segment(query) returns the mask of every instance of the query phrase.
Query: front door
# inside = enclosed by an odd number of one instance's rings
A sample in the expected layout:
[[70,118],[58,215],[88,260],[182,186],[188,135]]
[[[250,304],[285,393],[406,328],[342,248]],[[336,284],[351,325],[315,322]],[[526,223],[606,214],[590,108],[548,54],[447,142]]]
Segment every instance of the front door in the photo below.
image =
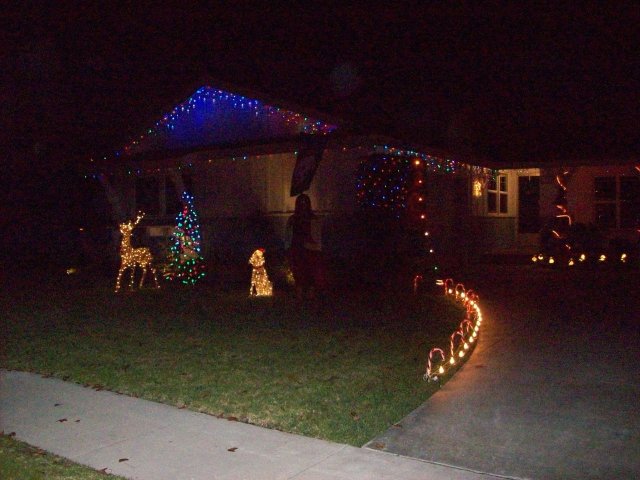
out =
[[522,245],[533,245],[537,244],[540,227],[540,176],[520,176],[518,179],[518,222],[517,226],[518,236],[518,242]]

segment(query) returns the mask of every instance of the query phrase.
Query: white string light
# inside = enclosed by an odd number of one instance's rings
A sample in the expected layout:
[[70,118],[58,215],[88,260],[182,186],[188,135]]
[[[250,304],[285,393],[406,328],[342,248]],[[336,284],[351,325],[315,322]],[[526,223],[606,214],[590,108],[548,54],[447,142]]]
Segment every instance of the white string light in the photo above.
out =
[[265,265],[266,261],[264,255],[264,249],[260,248],[260,249],[255,250],[249,260],[249,264],[253,267],[251,279],[250,292],[250,296],[272,296],[273,292],[273,286],[271,281],[269,280]]
[[139,288],[142,288],[148,270],[152,271],[156,288],[160,288],[157,278],[156,270],[152,265],[153,257],[148,247],[133,248],[131,245],[131,239],[132,231],[144,216],[144,213],[139,213],[135,220],[131,220],[119,225],[119,229],[122,236],[121,246],[120,250],[121,262],[116,281],[115,292],[118,292],[121,288],[121,280],[123,275],[126,270],[130,270],[130,278],[129,289],[133,290],[135,270],[138,265],[142,270],[142,276],[139,283]]

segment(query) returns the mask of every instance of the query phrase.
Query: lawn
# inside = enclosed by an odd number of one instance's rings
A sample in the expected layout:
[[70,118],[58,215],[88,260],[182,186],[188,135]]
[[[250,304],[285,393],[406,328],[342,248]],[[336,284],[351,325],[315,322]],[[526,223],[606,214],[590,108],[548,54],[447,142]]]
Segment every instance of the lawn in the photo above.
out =
[[38,372],[75,382],[271,428],[359,446],[391,426],[430,396],[438,386],[423,381],[427,353],[432,346],[448,345],[448,337],[464,315],[460,307],[446,298],[387,288],[354,289],[303,302],[284,291],[271,298],[248,298],[248,286],[197,285],[194,289],[165,285],[163,289],[114,294],[112,279],[61,275],[47,280],[16,281],[2,290],[0,304],[5,349],[0,358],[2,368]]
[[17,441],[6,435],[0,435],[0,477],[4,480],[39,480],[43,479],[54,480],[101,480],[110,479],[117,480],[122,478],[93,470],[87,467],[78,465],[60,457],[49,454],[42,450]]

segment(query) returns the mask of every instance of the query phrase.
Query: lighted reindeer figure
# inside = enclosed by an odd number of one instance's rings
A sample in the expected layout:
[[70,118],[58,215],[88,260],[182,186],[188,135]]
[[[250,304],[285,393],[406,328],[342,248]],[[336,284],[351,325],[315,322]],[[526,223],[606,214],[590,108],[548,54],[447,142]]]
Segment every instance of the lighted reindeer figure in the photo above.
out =
[[142,269],[142,275],[138,288],[142,288],[148,269],[150,269],[153,274],[156,288],[160,288],[157,278],[156,270],[152,265],[153,257],[148,247],[133,248],[131,245],[131,236],[133,230],[143,217],[145,213],[139,213],[135,220],[128,221],[119,225],[119,229],[122,236],[122,240],[120,249],[121,263],[116,281],[115,292],[119,291],[121,287],[121,281],[124,271],[130,268],[130,280],[129,289],[133,290],[135,270],[138,265]]

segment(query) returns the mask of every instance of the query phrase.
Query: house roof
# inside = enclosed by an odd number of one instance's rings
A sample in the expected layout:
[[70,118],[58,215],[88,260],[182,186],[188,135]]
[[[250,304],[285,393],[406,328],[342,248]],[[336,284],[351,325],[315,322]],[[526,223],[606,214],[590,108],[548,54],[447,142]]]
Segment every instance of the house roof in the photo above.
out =
[[[150,121],[143,133],[118,150],[112,157],[124,158],[135,161],[149,159],[175,158],[194,152],[214,149],[222,151],[264,149],[265,144],[278,148],[296,141],[302,133],[316,133],[325,134],[334,132],[346,142],[348,137],[365,136],[372,139],[372,145],[388,144],[396,148],[449,158],[469,164],[493,169],[545,167],[550,168],[585,165],[638,164],[638,158],[628,156],[555,158],[539,158],[508,161],[479,156],[472,153],[453,152],[448,149],[434,149],[416,142],[397,140],[365,125],[343,119],[286,101],[272,98],[265,94],[205,77],[191,87],[192,95],[177,101],[162,115]],[[383,144],[379,139],[384,138]]]
[[340,118],[289,102],[271,98],[265,94],[219,81],[206,78],[191,87],[192,95],[177,101],[158,118],[149,121],[149,127],[140,135],[123,146],[112,155],[101,157],[98,164],[110,163],[115,159],[137,161],[176,158],[195,152],[214,150],[227,153],[236,151],[249,152],[290,150],[303,133],[326,134],[336,132],[332,135],[342,145],[356,144],[360,145],[369,144],[370,148],[388,146],[394,150],[405,151],[452,159],[468,164],[478,165],[487,162],[480,162],[468,155],[463,155],[402,141]]
[[586,157],[548,158],[537,160],[533,160],[509,162],[485,162],[481,165],[494,169],[514,169],[537,168],[549,168],[547,169],[559,168],[589,166],[640,166],[640,158],[631,156],[584,156]]
[[114,157],[137,159],[160,156],[168,156],[215,147],[225,147],[289,141],[298,137],[303,133],[326,134],[333,132],[338,128],[338,121],[306,108],[300,108],[285,102],[266,100],[266,96],[235,87],[222,86],[221,82],[216,82],[214,87],[209,83],[202,84],[187,98],[179,102],[158,118],[138,136],[115,152]]

